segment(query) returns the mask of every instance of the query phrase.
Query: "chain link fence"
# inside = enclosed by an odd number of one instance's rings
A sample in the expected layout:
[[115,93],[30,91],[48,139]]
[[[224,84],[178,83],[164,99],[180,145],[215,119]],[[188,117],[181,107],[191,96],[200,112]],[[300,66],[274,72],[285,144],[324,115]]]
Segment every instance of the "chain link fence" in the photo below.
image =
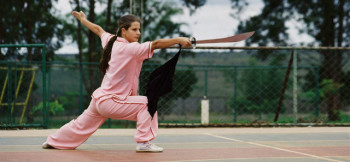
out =
[[[222,49],[217,47],[209,48],[202,48],[195,50],[184,50],[177,66],[174,81],[174,90],[160,99],[158,109],[160,126],[170,127],[175,126],[239,126],[290,125],[302,125],[306,123],[310,125],[348,125],[350,121],[350,49],[346,48],[336,49],[306,48],[263,48],[259,47],[244,49],[226,48]],[[46,76],[48,105],[50,111],[49,127],[59,127],[78,116],[89,105],[91,93],[100,85],[102,77],[98,70],[98,63],[76,63],[76,56],[66,55],[61,55],[59,59],[67,61],[56,61],[47,63],[47,72]],[[173,54],[164,55],[155,53],[154,58],[144,62],[140,77],[139,95],[144,95],[149,74],[157,67],[170,58]],[[27,111],[40,108],[40,100],[43,96],[39,92],[43,91],[41,72],[39,69],[34,80],[36,87],[33,91],[30,98],[32,102]],[[101,127],[135,127],[135,122],[129,121],[109,120]],[[42,120],[43,113],[39,111],[33,112],[27,112],[23,121],[28,123]],[[202,100],[208,101],[208,123],[203,123],[202,110]],[[6,123],[5,117],[9,115],[9,109],[5,109],[1,106],[1,124]],[[293,66],[288,66],[291,58],[293,58]],[[6,73],[1,73],[3,79]],[[293,50],[295,55],[290,57]],[[275,121],[277,113],[279,118]],[[290,73],[286,75],[289,68]],[[280,107],[280,111],[276,110]]]

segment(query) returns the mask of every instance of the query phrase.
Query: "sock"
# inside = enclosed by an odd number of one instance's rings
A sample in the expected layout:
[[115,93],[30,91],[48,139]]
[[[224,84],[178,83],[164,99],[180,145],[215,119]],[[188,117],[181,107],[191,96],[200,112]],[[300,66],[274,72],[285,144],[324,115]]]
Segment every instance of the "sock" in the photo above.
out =
[[139,147],[140,146],[144,146],[148,144],[150,142],[144,142],[142,143],[137,143]]

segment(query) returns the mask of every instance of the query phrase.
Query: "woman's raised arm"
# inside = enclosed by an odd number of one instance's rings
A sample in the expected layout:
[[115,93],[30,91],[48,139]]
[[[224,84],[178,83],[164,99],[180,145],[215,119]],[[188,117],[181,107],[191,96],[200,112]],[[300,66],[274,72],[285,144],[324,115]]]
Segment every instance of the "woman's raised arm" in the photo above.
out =
[[94,33],[100,37],[102,36],[102,35],[105,31],[98,25],[93,23],[86,19],[86,17],[84,13],[85,12],[79,11],[81,12],[73,11],[72,14],[84,25],[90,30]]

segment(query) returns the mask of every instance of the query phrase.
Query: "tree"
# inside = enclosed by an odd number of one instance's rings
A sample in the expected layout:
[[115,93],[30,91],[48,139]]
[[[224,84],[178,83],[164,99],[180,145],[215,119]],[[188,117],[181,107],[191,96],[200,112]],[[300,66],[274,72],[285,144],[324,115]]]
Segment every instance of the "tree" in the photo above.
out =
[[[26,1],[8,1],[2,4],[2,8],[0,11],[1,16],[0,23],[1,21],[0,30],[0,44],[27,44],[42,43],[46,45],[47,60],[52,59],[55,50],[59,49],[64,38],[63,33],[62,26],[60,25],[62,21],[54,16],[53,14],[55,10],[52,5],[52,2],[57,0],[48,1],[46,0],[30,0]],[[27,55],[22,56],[18,55],[16,56],[20,61],[24,56],[26,60],[30,61],[34,60],[39,61],[41,60],[41,52],[28,46]],[[5,52],[0,50],[0,59],[4,59],[15,56],[13,54],[14,51],[9,49]]]
[[206,4],[206,0],[182,0],[183,2],[186,6],[186,7],[190,9],[190,14],[193,14],[196,10],[197,9],[205,5]]
[[[312,1],[294,0],[263,0],[265,5],[262,11],[262,13],[245,21],[242,21],[238,28],[239,32],[246,30],[256,30],[258,34],[257,34],[251,39],[247,40],[247,44],[257,44],[261,46],[270,45],[274,45],[279,46],[288,44],[288,39],[286,22],[289,20],[297,20],[303,23],[303,27],[300,29],[300,33],[305,33],[315,38],[315,42],[312,44],[329,47],[346,47],[350,46],[350,1],[340,0],[316,0]],[[345,80],[343,66],[343,59],[344,57],[341,51],[334,52],[328,51],[321,51],[322,59],[319,64],[321,75],[321,80],[326,79],[330,79],[337,84],[342,84]],[[341,105],[341,103],[345,98],[340,95],[340,93],[335,93],[332,95],[328,95],[326,100],[329,120],[335,121],[340,119],[339,112]],[[245,4],[246,0],[230,0],[234,4]],[[269,53],[260,53],[260,58],[265,59],[269,57]],[[349,86],[350,83],[346,83],[345,88]]]

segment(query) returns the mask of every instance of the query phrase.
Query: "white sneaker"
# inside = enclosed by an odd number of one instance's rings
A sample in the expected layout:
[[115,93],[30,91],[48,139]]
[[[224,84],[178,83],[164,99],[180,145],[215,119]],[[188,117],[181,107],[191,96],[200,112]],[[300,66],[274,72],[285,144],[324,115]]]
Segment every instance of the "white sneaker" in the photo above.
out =
[[138,143],[137,147],[136,148],[136,152],[162,152],[163,150],[163,148],[155,145],[156,144],[152,144],[148,142],[146,143]]
[[42,145],[42,148],[45,149],[54,149],[54,147],[53,147],[46,142],[45,141]]

